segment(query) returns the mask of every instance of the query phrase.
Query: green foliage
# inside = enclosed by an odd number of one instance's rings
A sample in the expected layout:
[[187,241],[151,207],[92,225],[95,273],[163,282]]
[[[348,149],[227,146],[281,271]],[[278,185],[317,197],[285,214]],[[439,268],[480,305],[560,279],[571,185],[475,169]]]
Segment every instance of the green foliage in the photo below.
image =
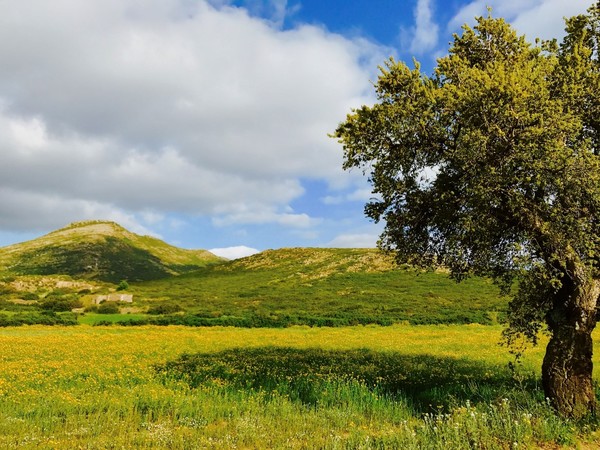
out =
[[0,297],[10,298],[14,296],[17,292],[13,287],[7,284],[5,285],[0,285]]
[[379,103],[356,110],[334,132],[345,150],[344,168],[362,168],[370,177],[376,199],[365,205],[366,216],[385,223],[380,246],[394,252],[398,261],[425,267],[448,267],[452,277],[460,281],[474,274],[494,278],[507,293],[520,280],[520,286],[511,304],[509,343],[523,336],[534,341],[539,330],[546,324],[553,337],[543,366],[545,390],[562,414],[578,417],[595,409],[592,391],[591,333],[596,324],[596,306],[600,300],[600,21],[600,4],[590,8],[588,14],[567,19],[567,33],[562,43],[529,44],[502,19],[479,17],[474,28],[465,26],[462,35],[455,35],[447,56],[439,59],[432,77],[392,59],[387,61],[375,86]]
[[0,311],[22,312],[23,311],[33,311],[38,309],[32,304],[25,304],[13,302],[14,301],[0,299]]
[[[600,240],[597,213],[600,209],[600,151],[588,134],[597,135],[600,131],[582,111],[581,105],[600,103],[600,91],[591,87],[598,79],[598,68],[585,46],[565,44],[559,53],[549,53],[530,45],[501,19],[479,18],[475,29],[466,27],[462,36],[456,36],[447,56],[439,60],[433,78],[422,74],[418,66],[412,71],[403,63],[389,60],[381,71],[376,87],[379,103],[356,110],[334,133],[345,148],[345,168],[360,167],[369,170],[374,192],[381,197],[366,205],[366,214],[377,221],[382,220],[387,224],[381,240],[383,247],[394,250],[400,261],[425,266],[443,264],[459,280],[471,273],[492,276],[510,286],[514,277],[541,259],[549,269],[558,267],[561,274],[566,272],[565,261],[572,258],[597,271]],[[576,90],[579,96],[574,101],[571,90]]]
[[36,301],[39,299],[39,295],[33,292],[25,292],[20,295],[23,300],[32,301]]
[[38,305],[42,310],[49,311],[59,312],[70,311],[74,308],[78,308],[83,306],[80,300],[75,296],[48,296]]
[[120,312],[120,308],[116,302],[110,302],[106,301],[99,305],[97,309],[97,313],[102,314],[117,314]]
[[103,314],[98,314],[97,308],[84,315],[78,317],[78,322],[81,324],[97,326],[111,325],[115,323],[124,324],[130,324],[139,320],[141,320],[148,316],[144,314],[127,313]]
[[164,302],[157,304],[153,305],[148,309],[147,313],[153,315],[158,315],[171,314],[183,311],[183,309],[180,304],[169,302]]
[[127,290],[129,287],[129,283],[125,280],[121,280],[118,285],[116,289],[118,291]]
[[77,318],[74,314],[70,313],[57,314],[53,311],[44,311],[40,313],[34,312],[11,314],[0,313],[0,327],[9,327],[27,325],[52,325],[69,326],[78,325]]

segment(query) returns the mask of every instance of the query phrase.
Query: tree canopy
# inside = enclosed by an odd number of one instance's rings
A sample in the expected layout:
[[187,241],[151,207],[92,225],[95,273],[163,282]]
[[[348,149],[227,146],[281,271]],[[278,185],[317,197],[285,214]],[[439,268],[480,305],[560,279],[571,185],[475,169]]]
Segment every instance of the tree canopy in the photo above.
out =
[[[398,261],[426,267],[445,266],[458,281],[472,274],[494,277],[508,292],[517,280],[521,282],[511,304],[510,329],[533,340],[543,323],[551,331],[555,346],[547,350],[544,371],[545,388],[560,412],[577,417],[594,408],[595,399],[591,398],[591,331],[595,325],[595,310],[600,292],[600,65],[598,53],[600,37],[600,3],[584,14],[567,20],[566,35],[560,44],[555,41],[530,44],[502,19],[481,16],[473,28],[465,26],[461,35],[455,35],[447,56],[440,58],[431,77],[423,73],[417,63],[412,70],[405,63],[388,59],[375,86],[378,103],[352,111],[334,134],[344,146],[346,169],[357,167],[368,173],[376,197],[365,206],[366,216],[386,223],[379,245],[395,252]],[[585,375],[569,373],[569,377],[589,378],[589,392],[567,398],[551,386],[560,376],[548,359],[566,357],[562,352],[573,346],[580,329],[585,329],[589,343],[570,352],[586,361]]]

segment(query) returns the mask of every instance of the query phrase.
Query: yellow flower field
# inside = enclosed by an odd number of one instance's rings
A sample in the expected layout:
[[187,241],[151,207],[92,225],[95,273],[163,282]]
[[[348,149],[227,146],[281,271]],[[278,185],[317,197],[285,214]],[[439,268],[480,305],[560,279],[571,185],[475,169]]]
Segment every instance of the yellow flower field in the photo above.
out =
[[[474,382],[492,375],[498,367],[503,367],[512,359],[505,348],[499,347],[501,328],[485,326],[398,326],[388,327],[309,328],[267,329],[160,327],[51,327],[37,326],[0,329],[0,448],[315,448],[368,448],[387,439],[406,439],[407,448],[419,445],[420,433],[434,433],[433,428],[400,399],[387,399],[358,385],[331,385],[323,395],[341,396],[327,407],[309,406],[292,401],[286,395],[219,387],[219,381],[195,388],[181,380],[169,380],[158,375],[153,366],[175,359],[184,353],[215,353],[234,348],[290,347],[301,349],[317,348],[342,352],[357,349],[411,356],[468,360],[489,368],[475,377]],[[543,347],[528,352],[522,369],[524,373],[539,371]],[[448,423],[460,424],[473,411],[445,410]],[[527,428],[508,430],[530,443],[540,438]],[[353,392],[344,409],[341,391]],[[431,371],[443,371],[445,367],[431,367]]]

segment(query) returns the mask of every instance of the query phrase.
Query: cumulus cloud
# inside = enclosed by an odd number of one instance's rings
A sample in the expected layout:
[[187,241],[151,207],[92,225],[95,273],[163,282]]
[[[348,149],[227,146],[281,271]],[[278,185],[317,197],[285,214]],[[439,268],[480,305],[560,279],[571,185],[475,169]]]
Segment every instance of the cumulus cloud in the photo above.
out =
[[402,49],[414,55],[422,55],[434,49],[438,43],[439,27],[434,19],[433,3],[432,0],[417,0],[413,13],[414,15],[414,25],[409,27],[405,26],[400,26],[399,38]]
[[379,237],[377,234],[367,233],[349,233],[347,234],[343,234],[336,237],[327,244],[326,243],[326,247],[343,248],[373,248],[377,246],[377,242]]
[[[133,214],[109,204],[104,204],[97,202],[79,199],[66,199],[55,195],[15,190],[8,188],[0,188],[0,211],[10,211],[10,215],[6,214],[0,215],[0,229],[11,230],[24,230],[41,231],[63,227],[68,223],[83,220],[108,220],[116,222],[136,233],[144,235],[160,236],[144,226],[140,222]],[[15,208],[16,203],[19,207]]]
[[212,222],[218,226],[225,226],[239,224],[252,224],[259,225],[263,224],[274,223],[292,228],[308,228],[317,225],[323,219],[317,218],[313,218],[304,213],[277,212],[277,211],[265,209],[265,210],[258,209],[253,210],[245,205],[242,206],[239,212],[215,217]]
[[232,246],[234,247],[219,248],[215,248],[208,250],[212,253],[218,256],[231,260],[253,255],[260,252],[257,249],[245,246]]
[[584,13],[593,4],[595,0],[574,0],[570,1],[558,0],[476,0],[466,5],[457,12],[448,25],[449,30],[458,30],[463,23],[474,24],[474,17],[486,15],[488,6],[492,8],[492,12],[494,16],[506,18],[520,33],[525,34],[528,40],[532,41],[536,38],[546,39],[559,38],[564,35],[564,18]]
[[[287,211],[287,205],[304,192],[300,180],[303,176],[319,177],[334,185],[342,179],[340,147],[326,136],[350,108],[369,102],[371,61],[384,59],[378,48],[362,40],[348,40],[317,27],[302,26],[286,31],[274,27],[272,21],[251,16],[246,9],[229,6],[229,2],[169,0],[95,0],[84,2],[76,0],[20,0],[0,14],[0,200],[3,213],[0,226],[9,229],[62,225],[70,218],[120,217],[140,230],[174,211],[194,215],[206,215],[227,223],[274,223],[291,227],[306,227],[318,223],[318,219]],[[274,0],[270,3],[278,20],[285,14],[286,2]]]
[[[274,27],[281,28],[284,24],[285,20],[289,15],[293,15],[301,6],[301,4],[289,5],[287,0],[242,0],[241,2],[248,10],[254,16],[266,18],[271,22]],[[233,0],[210,0],[210,3],[216,6],[230,5],[234,3]]]
[[372,188],[358,188],[349,193],[342,195],[331,195],[323,197],[321,200],[324,204],[329,205],[336,205],[341,204],[347,202],[367,202],[376,196],[372,192]]
[[439,28],[433,19],[433,6],[431,0],[418,0],[414,13],[415,17],[415,26],[413,30],[413,34],[410,47],[410,52],[417,54],[422,54],[427,51],[432,50],[437,45]]

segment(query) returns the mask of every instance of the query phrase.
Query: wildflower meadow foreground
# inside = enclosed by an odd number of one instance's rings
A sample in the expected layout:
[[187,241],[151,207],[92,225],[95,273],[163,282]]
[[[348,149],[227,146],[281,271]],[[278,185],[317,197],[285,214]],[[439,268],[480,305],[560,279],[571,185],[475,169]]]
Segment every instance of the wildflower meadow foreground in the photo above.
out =
[[511,355],[498,347],[501,330],[500,326],[420,326],[398,325],[333,328],[294,327],[285,329],[202,328],[170,327],[54,327],[36,326],[0,329],[1,364],[0,381],[0,448],[158,448],[181,449],[210,448],[488,448],[535,448],[552,444],[569,446],[594,439],[594,423],[574,423],[557,417],[545,400],[538,382],[543,347],[529,351],[515,372],[508,369]]

